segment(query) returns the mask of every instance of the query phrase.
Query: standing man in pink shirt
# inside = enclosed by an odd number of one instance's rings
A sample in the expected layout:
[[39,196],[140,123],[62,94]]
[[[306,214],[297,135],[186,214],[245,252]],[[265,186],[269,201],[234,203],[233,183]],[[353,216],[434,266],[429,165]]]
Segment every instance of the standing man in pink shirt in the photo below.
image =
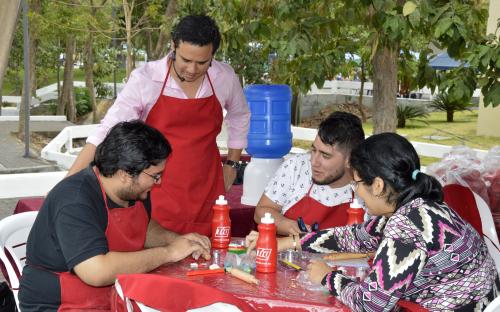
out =
[[[197,232],[204,235],[210,235],[211,208],[216,198],[229,189],[236,177],[236,172],[242,149],[246,147],[250,114],[240,82],[233,69],[227,64],[215,60],[214,56],[220,43],[220,35],[217,25],[210,17],[202,15],[190,15],[183,18],[172,31],[173,49],[165,58],[148,63],[132,72],[127,84],[94,133],[88,137],[87,142],[69,171],[69,176],[88,166],[94,157],[96,149],[112,126],[121,121],[140,119],[159,130],[168,139],[172,146],[172,153],[167,163],[162,177],[163,183],[152,189],[152,217],[165,228],[178,233]],[[223,122],[223,108],[227,111],[225,119],[228,132],[228,158],[222,167],[216,140]]]

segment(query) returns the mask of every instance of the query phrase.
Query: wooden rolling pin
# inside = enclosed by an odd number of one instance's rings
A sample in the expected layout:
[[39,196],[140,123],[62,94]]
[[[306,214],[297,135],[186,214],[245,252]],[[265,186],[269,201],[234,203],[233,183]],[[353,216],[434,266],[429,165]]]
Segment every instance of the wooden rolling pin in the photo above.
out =
[[259,284],[259,280],[255,278],[256,277],[252,275],[236,268],[227,268],[226,271],[231,275],[248,283],[254,284],[257,285]]
[[365,253],[349,253],[337,252],[339,253],[334,253],[328,254],[324,256],[323,257],[324,260],[339,260],[358,259],[371,257],[375,254],[371,252]]

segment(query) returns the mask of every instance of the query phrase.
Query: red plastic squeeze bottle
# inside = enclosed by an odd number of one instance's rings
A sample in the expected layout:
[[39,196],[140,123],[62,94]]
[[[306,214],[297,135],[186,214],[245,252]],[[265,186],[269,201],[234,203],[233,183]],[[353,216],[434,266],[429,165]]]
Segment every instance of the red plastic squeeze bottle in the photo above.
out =
[[258,226],[259,236],[256,245],[256,271],[262,273],[272,273],[276,272],[277,260],[277,249],[276,226],[272,217],[270,213],[266,213],[262,219],[261,217],[261,222]]
[[212,234],[211,241],[212,247],[218,249],[227,249],[229,245],[231,238],[231,221],[229,215],[229,207],[223,195],[220,195],[216,201],[213,207],[212,230]]
[[348,216],[347,225],[360,224],[364,222],[364,216],[365,212],[363,208],[359,202],[357,198],[354,198],[350,205],[350,208],[347,209]]

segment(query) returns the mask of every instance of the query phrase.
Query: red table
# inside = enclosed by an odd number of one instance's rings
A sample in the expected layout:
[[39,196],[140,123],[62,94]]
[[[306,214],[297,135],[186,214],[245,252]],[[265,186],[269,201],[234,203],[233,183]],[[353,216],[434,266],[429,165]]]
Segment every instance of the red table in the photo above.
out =
[[[241,204],[240,200],[243,190],[243,185],[233,185],[226,196],[230,207],[230,216],[232,223],[231,232],[232,230],[232,236],[239,237],[245,237],[251,230],[256,229],[256,225],[253,219],[255,207]],[[42,205],[45,197],[32,197],[30,198],[24,198],[18,201],[13,214],[29,211],[38,211]]]
[[[189,264],[194,261],[188,258],[180,262],[162,266],[148,274],[138,274],[122,275],[118,279],[125,296],[140,302],[156,309],[174,311],[198,307],[221,301],[239,305],[233,302],[244,302],[238,306],[244,311],[254,310],[265,311],[271,310],[276,311],[350,311],[348,307],[326,292],[308,290],[297,279],[298,271],[279,265],[276,273],[255,273],[256,278],[261,282],[258,286],[250,284],[235,278],[226,273],[211,275],[187,276],[186,272],[190,270]],[[113,306],[120,306],[121,302],[118,297],[113,296]]]

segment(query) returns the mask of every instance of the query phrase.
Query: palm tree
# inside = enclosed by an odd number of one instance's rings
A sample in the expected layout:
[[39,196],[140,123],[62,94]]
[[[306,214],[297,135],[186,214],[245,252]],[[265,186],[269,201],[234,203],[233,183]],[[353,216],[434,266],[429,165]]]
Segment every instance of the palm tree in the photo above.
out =
[[429,115],[426,108],[424,106],[420,106],[404,104],[397,104],[397,128],[405,128],[406,120],[411,120],[409,119],[420,121],[426,123],[426,121],[421,119],[416,118],[427,118]]
[[457,111],[470,110],[471,105],[468,101],[452,100],[450,96],[447,92],[440,92],[436,97],[430,105],[431,108],[442,111],[446,111],[447,115],[447,122],[453,122],[454,112]]

